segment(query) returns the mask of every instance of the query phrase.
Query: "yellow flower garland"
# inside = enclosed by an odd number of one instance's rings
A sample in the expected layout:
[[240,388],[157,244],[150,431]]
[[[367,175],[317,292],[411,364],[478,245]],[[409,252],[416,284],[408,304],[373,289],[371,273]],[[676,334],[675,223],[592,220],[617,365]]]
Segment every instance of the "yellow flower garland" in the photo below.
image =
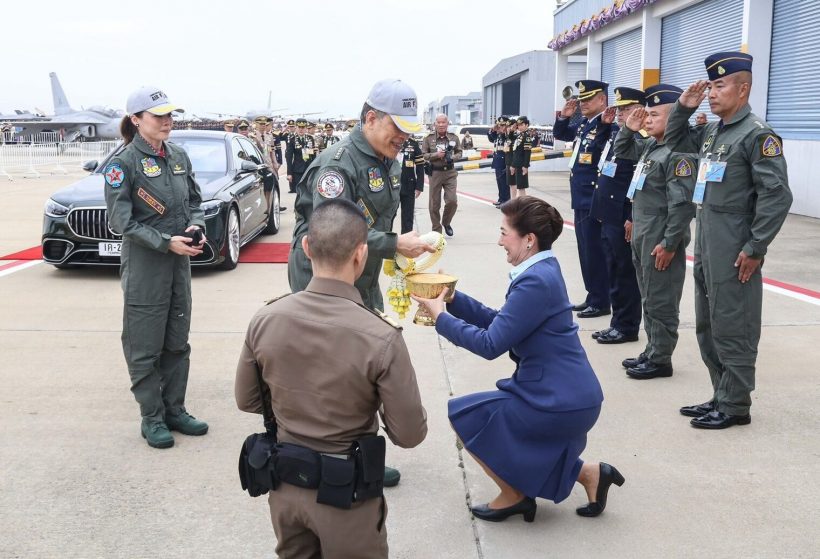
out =
[[392,278],[387,292],[388,302],[401,319],[405,318],[407,311],[410,307],[410,293],[406,284],[406,276],[421,272],[433,266],[441,256],[446,243],[444,236],[439,233],[432,231],[421,236],[422,240],[435,248],[435,253],[425,253],[417,258],[409,258],[397,253],[393,259],[385,259],[383,265],[383,272]]

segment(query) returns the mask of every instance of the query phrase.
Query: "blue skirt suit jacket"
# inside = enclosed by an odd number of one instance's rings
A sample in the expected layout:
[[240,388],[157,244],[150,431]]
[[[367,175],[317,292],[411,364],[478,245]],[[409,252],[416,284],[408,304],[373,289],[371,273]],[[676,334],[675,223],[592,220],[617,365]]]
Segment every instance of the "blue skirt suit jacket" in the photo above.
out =
[[452,399],[448,404],[450,421],[467,449],[507,483],[531,497],[538,496],[560,502],[568,496],[581,468],[580,455],[586,445],[586,435],[597,419],[603,399],[602,390],[579,339],[560,266],[550,251],[542,251],[513,270],[519,271],[510,284],[503,307],[496,311],[461,292],[456,292],[454,299],[436,321],[436,331],[455,344],[489,360],[508,352],[516,366],[512,376],[496,381],[497,390],[466,395]]

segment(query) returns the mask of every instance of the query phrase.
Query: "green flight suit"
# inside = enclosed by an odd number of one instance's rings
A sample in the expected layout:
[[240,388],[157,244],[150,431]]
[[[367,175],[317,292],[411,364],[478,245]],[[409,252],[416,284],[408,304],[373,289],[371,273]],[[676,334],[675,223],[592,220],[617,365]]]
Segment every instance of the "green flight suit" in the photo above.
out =
[[140,406],[142,416],[157,421],[164,421],[165,413],[177,415],[183,412],[189,369],[190,348],[188,338],[190,328],[191,296],[190,261],[188,256],[181,256],[169,251],[170,239],[192,225],[197,225],[204,230],[204,215],[200,207],[202,201],[199,187],[194,179],[190,160],[183,149],[171,143],[165,142],[166,157],[158,156],[138,133],[131,143],[120,149],[105,168],[105,195],[111,229],[123,236],[120,273],[124,299],[122,344],[132,384],[131,390]]
[[[648,340],[644,352],[653,363],[669,365],[678,340],[679,306],[686,274],[686,247],[690,241],[690,223],[695,214],[695,207],[691,200],[695,182],[696,160],[691,154],[674,153],[667,143],[659,143],[654,138],[638,139],[633,132],[624,126],[620,130],[614,144],[616,157],[638,161],[638,165],[643,164],[644,186],[633,194],[633,230],[631,244],[634,264],[640,289],[644,316],[644,326]],[[650,254],[659,243],[666,251],[675,253],[667,269],[663,271],[655,269],[655,257]]]
[[714,391],[713,401],[717,410],[729,415],[746,415],[751,405],[751,392],[754,388],[756,356],[761,329],[762,297],[762,264],[745,284],[738,281],[738,270],[734,264],[740,252],[761,260],[786,218],[792,201],[781,140],[766,122],[753,114],[749,105],[745,105],[727,122],[714,122],[695,128],[689,126],[688,120],[695,110],[681,106],[678,101],[669,116],[665,139],[673,149],[697,152],[702,159],[709,157],[727,163],[722,182],[707,182],[703,200],[697,215],[694,270],[697,337],[702,357],[710,373]]
[[344,197],[357,204],[363,212],[368,224],[368,258],[362,275],[355,283],[366,306],[375,310],[384,311],[384,306],[379,281],[383,259],[393,258],[396,254],[397,236],[392,230],[400,201],[400,188],[401,166],[395,159],[384,159],[376,154],[365,138],[359,125],[348,136],[321,153],[306,171],[298,186],[295,206],[296,222],[288,262],[288,277],[291,290],[297,292],[305,289],[313,275],[310,261],[304,253],[301,243],[307,231],[313,209],[328,199]]

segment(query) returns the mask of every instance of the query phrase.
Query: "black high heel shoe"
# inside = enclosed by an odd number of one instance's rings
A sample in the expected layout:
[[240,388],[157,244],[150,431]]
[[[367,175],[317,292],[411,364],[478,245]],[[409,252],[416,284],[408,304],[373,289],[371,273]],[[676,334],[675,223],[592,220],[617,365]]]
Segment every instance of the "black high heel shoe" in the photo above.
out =
[[504,520],[511,516],[522,514],[525,522],[533,522],[537,508],[537,504],[533,498],[526,497],[512,506],[501,509],[494,509],[490,508],[488,503],[471,508],[471,511],[474,516],[480,519],[493,522],[499,522]]
[[600,474],[598,486],[596,492],[596,502],[591,502],[584,506],[576,509],[576,513],[581,516],[588,517],[595,517],[601,514],[604,510],[606,506],[608,491],[610,487],[613,483],[619,487],[624,484],[625,479],[616,468],[608,464],[602,462],[600,465]]

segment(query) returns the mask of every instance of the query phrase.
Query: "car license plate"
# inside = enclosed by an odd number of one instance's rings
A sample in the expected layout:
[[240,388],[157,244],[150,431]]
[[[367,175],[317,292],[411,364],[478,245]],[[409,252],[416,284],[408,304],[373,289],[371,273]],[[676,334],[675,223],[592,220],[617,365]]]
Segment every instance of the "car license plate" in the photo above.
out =
[[115,256],[119,257],[121,254],[122,242],[99,242],[99,252],[100,256]]

